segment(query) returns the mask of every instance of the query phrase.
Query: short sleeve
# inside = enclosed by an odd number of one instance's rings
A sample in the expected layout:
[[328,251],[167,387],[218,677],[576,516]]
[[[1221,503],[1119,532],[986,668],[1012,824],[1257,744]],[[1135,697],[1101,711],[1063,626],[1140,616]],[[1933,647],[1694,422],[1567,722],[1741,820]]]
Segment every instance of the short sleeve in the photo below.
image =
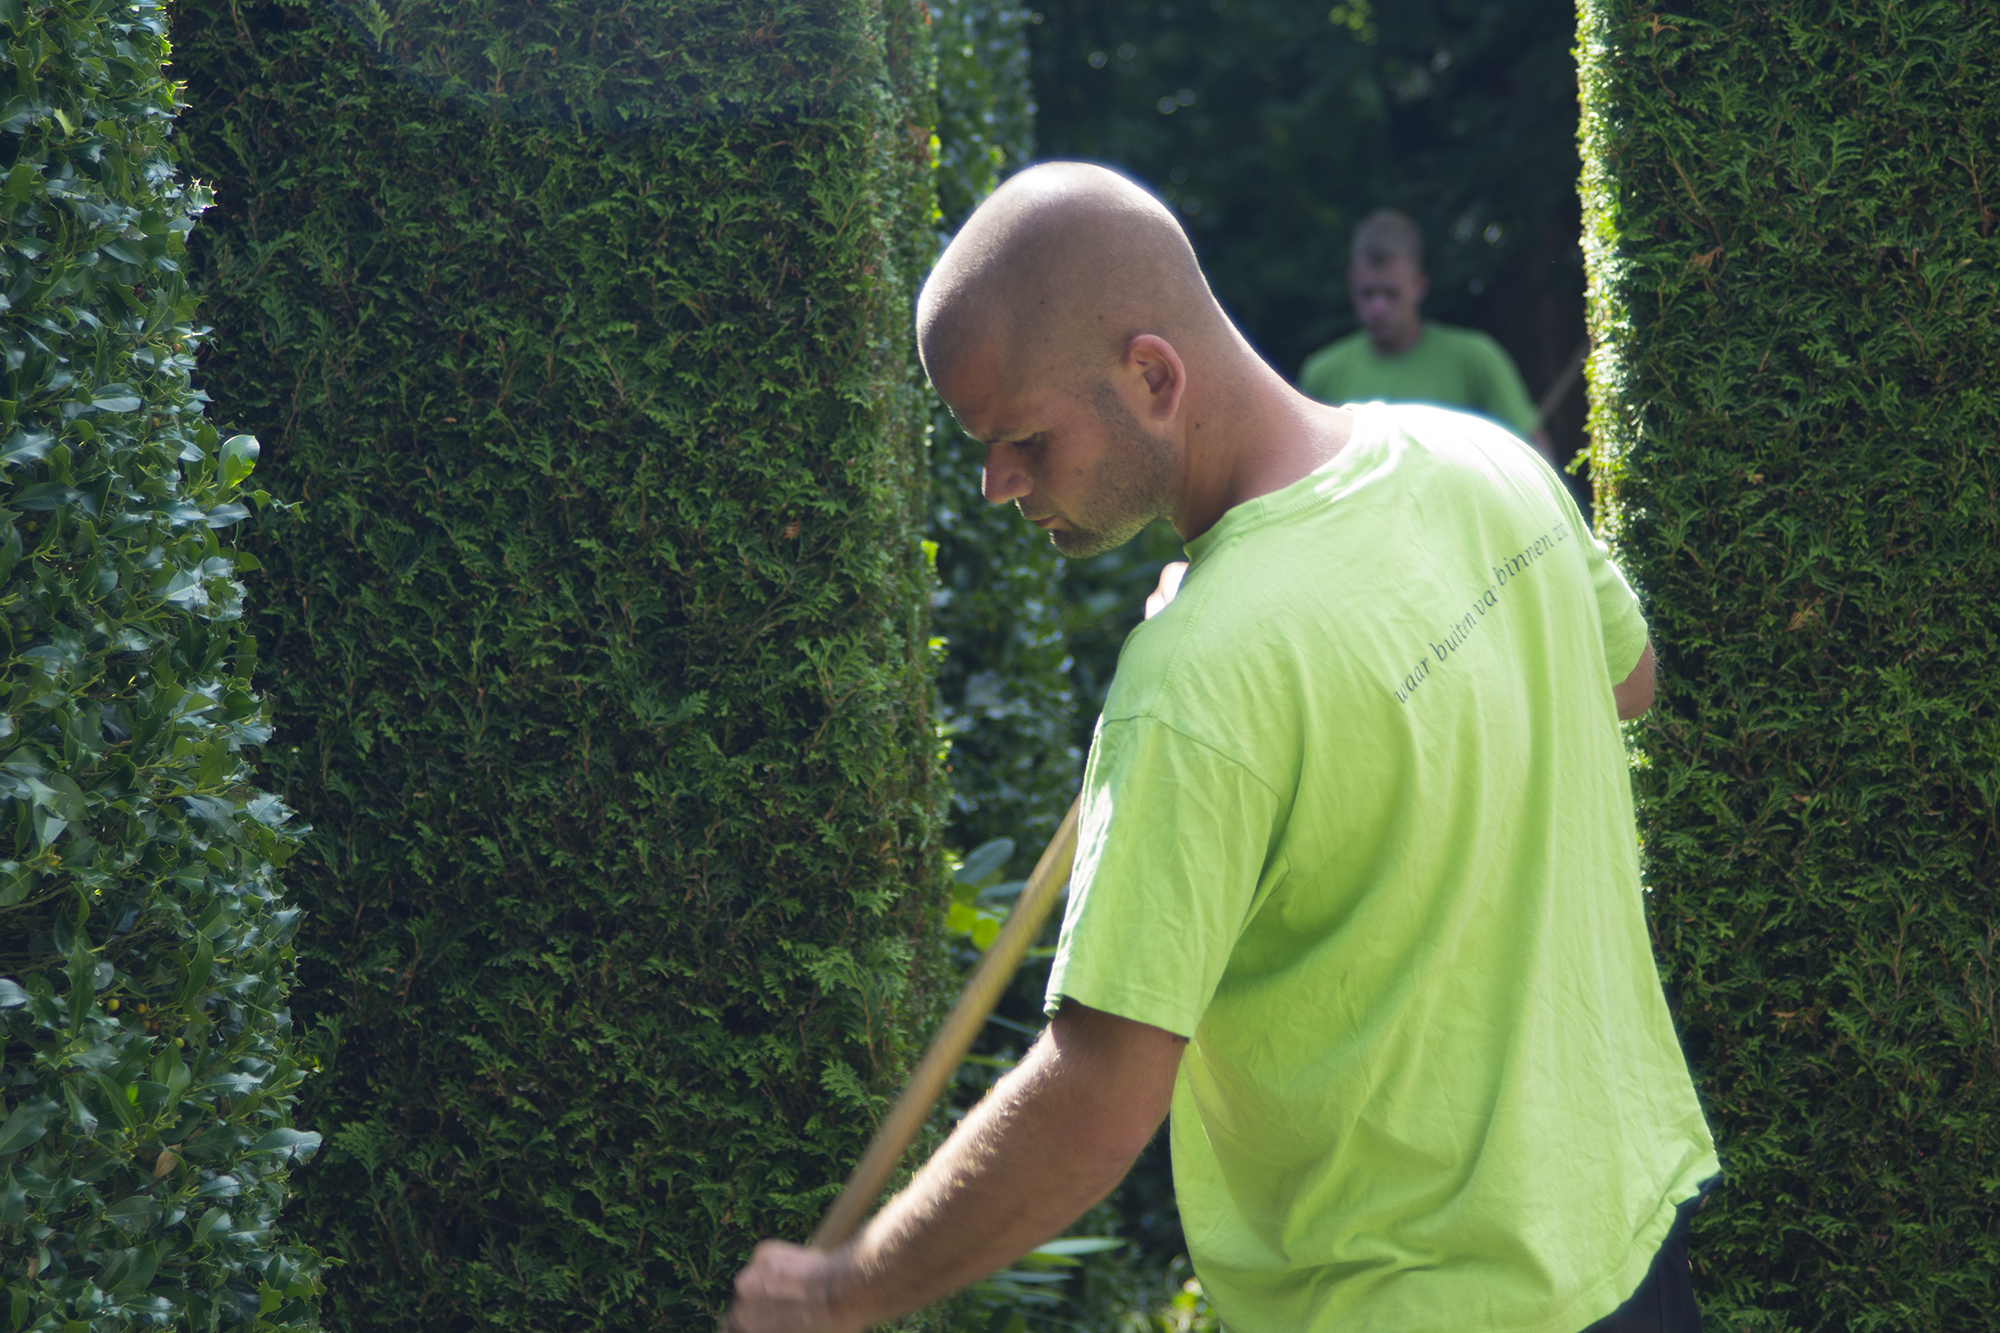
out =
[[1648,640],[1648,629],[1637,597],[1612,559],[1609,548],[1593,534],[1585,530],[1584,550],[1599,614],[1606,662],[1613,685],[1624,680],[1638,664]]
[[1267,865],[1287,804],[1241,763],[1149,716],[1102,723],[1087,768],[1070,896],[1046,994],[1046,1010],[1053,1014],[1063,998],[1191,1038],[1264,887],[1283,875]]
[[1543,468],[1550,494],[1573,531],[1582,534],[1581,547],[1599,619],[1601,640],[1610,681],[1614,686],[1626,679],[1637,665],[1647,643],[1649,631],[1638,598],[1612,558],[1609,547],[1586,526],[1575,501],[1558,473],[1544,463]]

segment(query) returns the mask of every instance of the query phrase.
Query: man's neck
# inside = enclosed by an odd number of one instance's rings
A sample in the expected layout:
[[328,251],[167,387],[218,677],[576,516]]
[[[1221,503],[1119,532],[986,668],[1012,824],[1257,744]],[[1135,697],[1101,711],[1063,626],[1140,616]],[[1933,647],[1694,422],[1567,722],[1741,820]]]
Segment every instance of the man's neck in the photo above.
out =
[[1233,368],[1237,374],[1212,381],[1191,407],[1184,439],[1180,500],[1170,518],[1182,541],[1191,541],[1209,530],[1231,508],[1288,486],[1316,470],[1344,447],[1352,432],[1353,413],[1313,401],[1296,391],[1245,346],[1245,361]]
[[1377,339],[1371,336],[1371,346],[1378,356],[1390,357],[1402,355],[1413,349],[1422,338],[1425,327],[1424,322],[1420,319],[1405,328],[1396,332],[1389,340]]

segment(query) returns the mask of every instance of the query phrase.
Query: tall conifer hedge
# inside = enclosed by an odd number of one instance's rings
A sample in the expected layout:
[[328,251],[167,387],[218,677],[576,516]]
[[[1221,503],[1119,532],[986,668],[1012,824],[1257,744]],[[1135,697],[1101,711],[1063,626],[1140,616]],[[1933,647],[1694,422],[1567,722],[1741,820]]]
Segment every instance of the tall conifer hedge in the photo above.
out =
[[937,734],[929,710],[920,399],[908,334],[912,286],[932,257],[928,40],[922,6],[908,3],[433,5],[338,7],[190,0],[177,12],[176,61],[189,78],[191,156],[218,200],[197,259],[220,340],[202,368],[213,395],[266,442],[266,468],[304,507],[295,530],[264,554],[276,592],[259,622],[280,705],[271,774],[319,827],[291,871],[306,909],[299,1009],[325,1061],[303,1113],[329,1140],[302,1193],[303,1221],[345,1264],[330,1277],[329,1315],[345,1329],[612,1329],[710,1326],[754,1237],[804,1235],[861,1148],[940,996]]
[[1624,565],[1643,588],[1661,657],[1661,701],[1635,733],[1642,830],[1659,952],[1729,1175],[1695,1225],[1697,1282],[1713,1325],[1727,1329],[1988,1330],[2000,1305],[2000,665],[2000,102],[2000,12],[1984,0],[1748,5],[1699,0],[1666,11],[1621,0],[1587,0],[1581,29],[1593,332],[1593,425]]

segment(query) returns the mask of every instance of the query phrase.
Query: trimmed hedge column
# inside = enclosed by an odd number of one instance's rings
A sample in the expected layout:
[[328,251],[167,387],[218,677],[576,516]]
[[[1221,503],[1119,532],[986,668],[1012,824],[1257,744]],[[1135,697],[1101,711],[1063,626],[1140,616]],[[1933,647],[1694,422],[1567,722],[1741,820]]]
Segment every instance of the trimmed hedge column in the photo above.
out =
[[920,5],[848,3],[371,7],[357,27],[332,10],[253,0],[182,10],[175,57],[190,79],[192,157],[219,201],[200,258],[220,345],[203,370],[304,516],[268,559],[277,605],[260,616],[281,703],[272,772],[319,828],[293,865],[307,917],[300,1007],[326,1057],[304,1113],[329,1139],[303,1198],[304,1220],[345,1265],[329,1275],[330,1317],[343,1328],[563,1330],[710,1327],[757,1235],[804,1236],[859,1152],[942,997],[939,743],[929,711],[921,401],[908,329],[913,286],[931,257],[929,44]]
[[1987,1330],[2000,1303],[2000,602],[2000,12],[1983,0],[1749,6],[1705,0],[1666,12],[1620,0],[1588,0],[1582,29],[1587,221],[1595,340],[1592,423],[1622,560],[1645,594],[1662,661],[1661,702],[1635,735],[1641,821],[1659,950],[1730,1176],[1695,1224],[1694,1263],[1710,1319],[1721,1329]]

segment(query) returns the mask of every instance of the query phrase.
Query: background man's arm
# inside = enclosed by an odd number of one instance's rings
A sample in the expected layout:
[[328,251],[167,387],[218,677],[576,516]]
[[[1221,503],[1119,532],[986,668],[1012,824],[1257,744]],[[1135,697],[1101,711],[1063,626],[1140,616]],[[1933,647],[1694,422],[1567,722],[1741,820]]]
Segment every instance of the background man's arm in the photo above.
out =
[[1638,663],[1623,681],[1613,687],[1620,721],[1632,720],[1646,712],[1653,702],[1655,686],[1655,665],[1654,652],[1650,640],[1645,645]]
[[1166,1116],[1185,1040],[1161,1029],[1067,1002],[1021,1063],[979,1103],[911,1182],[846,1246],[830,1255],[784,1242],[764,1241],[736,1280],[736,1296],[724,1328],[740,1333],[852,1333],[921,1307],[1000,1268],[1059,1232],[1116,1186]]

